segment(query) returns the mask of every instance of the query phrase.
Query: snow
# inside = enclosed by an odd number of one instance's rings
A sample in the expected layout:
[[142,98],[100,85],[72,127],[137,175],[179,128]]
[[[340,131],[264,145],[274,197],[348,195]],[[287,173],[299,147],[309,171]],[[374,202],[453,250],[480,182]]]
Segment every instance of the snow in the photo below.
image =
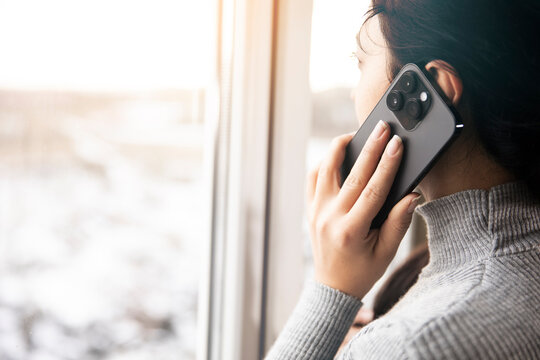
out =
[[0,359],[24,360],[75,359],[193,359],[195,350],[196,319],[203,209],[201,201],[202,124],[181,122],[185,108],[168,100],[136,97],[104,103],[96,102],[84,108],[47,107],[46,94],[22,94],[0,107]]

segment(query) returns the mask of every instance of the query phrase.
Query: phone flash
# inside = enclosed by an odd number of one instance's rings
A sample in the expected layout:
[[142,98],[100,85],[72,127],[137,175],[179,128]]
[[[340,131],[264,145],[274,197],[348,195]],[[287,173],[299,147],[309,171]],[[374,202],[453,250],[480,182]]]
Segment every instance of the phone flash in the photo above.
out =
[[427,92],[424,91],[420,93],[420,100],[423,102],[427,101],[428,97],[428,96]]

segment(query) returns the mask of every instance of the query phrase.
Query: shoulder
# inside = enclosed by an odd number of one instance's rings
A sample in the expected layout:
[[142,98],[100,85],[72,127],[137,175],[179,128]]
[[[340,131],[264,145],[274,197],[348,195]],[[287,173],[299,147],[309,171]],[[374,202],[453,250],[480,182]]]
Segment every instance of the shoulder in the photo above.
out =
[[506,359],[521,358],[540,358],[540,294],[540,255],[536,250],[525,254],[515,254],[487,259],[470,268],[456,271],[450,283],[447,279],[440,283],[431,279],[429,288],[418,283],[398,304],[390,313],[365,327],[349,344],[342,359],[398,359],[447,358],[451,359],[472,358]]
[[467,358],[513,359],[532,358],[540,358],[540,315],[537,301],[506,301],[502,298],[498,302],[480,290],[476,295],[458,304],[447,313],[441,314],[424,323],[420,329],[404,344],[406,354],[411,358],[441,357],[454,359]]
[[540,258],[538,250],[491,258],[484,262],[481,280],[460,299],[456,299],[447,310],[434,314],[422,324],[404,345],[407,357],[414,358],[439,357],[456,359],[463,358],[515,359],[528,358],[540,358],[540,300]]

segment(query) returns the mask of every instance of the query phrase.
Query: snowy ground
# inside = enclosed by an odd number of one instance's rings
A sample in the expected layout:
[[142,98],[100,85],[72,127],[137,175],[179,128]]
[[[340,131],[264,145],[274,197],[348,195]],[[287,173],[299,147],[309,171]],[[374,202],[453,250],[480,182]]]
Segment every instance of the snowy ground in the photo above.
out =
[[0,110],[0,359],[12,360],[85,359],[194,359],[198,278],[202,205],[198,199],[201,193],[202,125],[178,123],[181,108],[178,104],[142,98],[111,102],[105,108],[98,104],[84,109],[47,108],[47,102],[29,101],[36,106],[25,111],[28,98],[20,106],[2,104]]

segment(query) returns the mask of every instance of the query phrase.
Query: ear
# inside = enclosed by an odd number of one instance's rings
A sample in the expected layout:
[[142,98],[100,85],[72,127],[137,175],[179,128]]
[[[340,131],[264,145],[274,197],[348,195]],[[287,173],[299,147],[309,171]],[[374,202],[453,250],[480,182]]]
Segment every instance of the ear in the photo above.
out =
[[461,79],[453,67],[447,63],[441,60],[434,60],[425,65],[426,70],[430,73],[439,86],[439,87],[445,94],[447,98],[454,106],[458,104],[461,99],[463,91],[463,85]]

